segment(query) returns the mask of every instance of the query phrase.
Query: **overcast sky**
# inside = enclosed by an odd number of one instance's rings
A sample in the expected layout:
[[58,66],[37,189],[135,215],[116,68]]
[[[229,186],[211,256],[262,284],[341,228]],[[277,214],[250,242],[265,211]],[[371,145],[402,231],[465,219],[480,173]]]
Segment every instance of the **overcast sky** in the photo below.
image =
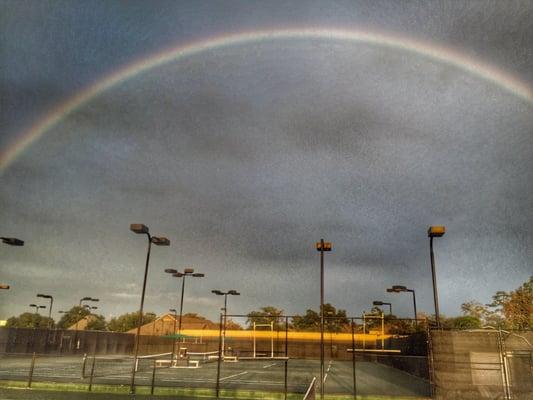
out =
[[[105,91],[59,121],[0,174],[0,235],[24,238],[24,248],[0,246],[0,281],[11,285],[11,290],[0,292],[0,320],[27,310],[39,291],[54,295],[54,310],[68,309],[86,295],[100,298],[100,310],[106,317],[139,309],[147,239],[129,232],[129,223],[146,223],[154,234],[169,236],[171,247],[153,247],[145,309],[161,313],[177,306],[179,280],[163,273],[164,268],[192,266],[207,277],[186,280],[185,309],[215,319],[222,301],[209,292],[213,289],[238,289],[243,295],[230,301],[230,312],[243,313],[270,304],[294,315],[319,306],[319,259],[313,244],[322,237],[333,243],[334,251],[326,256],[326,300],[356,316],[371,308],[372,300],[392,301],[397,315],[411,316],[411,299],[408,295],[384,293],[391,284],[402,284],[416,289],[420,311],[433,312],[427,226],[445,224],[448,233],[435,241],[441,313],[459,315],[460,303],[474,299],[486,303],[497,290],[513,290],[533,274],[533,184],[533,103],[471,72],[406,51],[361,43],[313,38],[286,38],[213,49],[155,67]],[[529,1],[349,1],[345,2],[157,1],[0,1],[0,149],[5,150],[60,103],[127,64],[167,48],[215,36],[251,30],[300,27],[367,30],[447,46],[531,85],[533,81],[533,3]]]

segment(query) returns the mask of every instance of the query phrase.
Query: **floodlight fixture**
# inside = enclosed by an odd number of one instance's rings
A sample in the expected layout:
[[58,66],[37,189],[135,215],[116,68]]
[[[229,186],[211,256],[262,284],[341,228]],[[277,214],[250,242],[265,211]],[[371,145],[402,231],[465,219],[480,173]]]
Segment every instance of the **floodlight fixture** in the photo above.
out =
[[177,277],[182,277],[186,274],[184,274],[180,272],[175,272],[177,273],[173,273],[172,276]]
[[441,237],[445,234],[446,230],[445,231],[445,226],[430,226],[428,230],[428,237]]
[[10,285],[4,284],[0,284],[0,289],[10,290],[8,289],[10,289]]
[[203,277],[206,275],[202,273],[193,273],[192,276],[195,277]]
[[166,273],[174,274],[178,272],[176,269],[168,268],[163,271]]
[[170,241],[168,238],[164,237],[155,237],[155,236],[151,238],[151,242],[155,245],[160,246],[168,246],[170,245]]
[[316,243],[316,250],[319,251],[332,251],[332,243],[330,242],[325,242],[321,241]]
[[175,313],[173,314],[177,314],[177,310],[172,308],[173,309],[169,309],[169,311]]
[[24,241],[20,239],[17,238],[1,237],[2,242],[9,245],[14,246],[22,246],[24,245]]
[[212,290],[211,292],[217,295],[223,295],[223,293],[219,290]]
[[138,234],[149,234],[149,229],[146,225],[142,224],[130,224],[130,230]]
[[194,273],[194,269],[189,267],[184,269],[184,274],[190,274]]

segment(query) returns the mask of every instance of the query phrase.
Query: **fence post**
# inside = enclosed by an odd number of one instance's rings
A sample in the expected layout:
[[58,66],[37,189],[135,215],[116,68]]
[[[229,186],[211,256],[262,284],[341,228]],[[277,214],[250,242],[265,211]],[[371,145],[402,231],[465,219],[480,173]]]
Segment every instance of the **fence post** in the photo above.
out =
[[33,351],[32,357],[29,374],[27,387],[29,388],[31,387],[33,375],[35,362],[36,357],[36,353],[34,352]]
[[221,367],[222,349],[222,331],[223,315],[221,312],[219,324],[220,325],[219,332],[219,342],[218,349],[217,368],[216,389],[216,398],[219,398],[220,386],[220,371]]
[[86,367],[87,355],[88,354],[84,353],[82,364],[82,368],[81,379],[84,379],[85,377],[85,371]]
[[505,349],[504,346],[501,329],[499,329],[497,339],[498,346],[498,350],[500,361],[502,376],[502,382],[504,391],[505,399],[509,400],[511,399],[511,395],[508,375],[506,363]]
[[288,384],[288,316],[286,316],[285,319],[285,354],[286,360],[285,358],[284,373],[284,400],[287,400]]
[[356,400],[357,395],[356,380],[356,369],[355,348],[355,339],[354,324],[354,320],[352,317],[351,321],[352,345],[352,363],[353,383],[353,392],[354,400]]
[[157,360],[154,359],[153,366],[152,376],[151,387],[151,395],[155,394],[154,393],[155,381],[156,372],[156,368]]
[[[436,385],[434,375],[433,345],[430,326],[426,318],[426,335],[427,351],[429,375],[429,381],[430,385],[431,397],[434,398],[436,394]],[[442,332],[444,331],[439,331]]]
[[94,377],[95,362],[96,358],[97,357],[93,356],[93,359],[91,367],[91,371],[90,378],[89,382],[88,391],[92,391],[93,375]]

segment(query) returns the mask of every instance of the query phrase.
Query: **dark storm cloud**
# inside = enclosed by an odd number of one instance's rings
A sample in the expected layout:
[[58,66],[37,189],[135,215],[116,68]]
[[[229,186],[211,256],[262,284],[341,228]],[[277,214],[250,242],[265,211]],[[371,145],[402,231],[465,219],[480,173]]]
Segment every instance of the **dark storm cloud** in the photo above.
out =
[[[527,279],[531,263],[531,235],[526,228],[533,218],[529,212],[533,177],[530,104],[460,69],[397,50],[323,40],[282,40],[215,50],[161,66],[112,88],[70,114],[13,164],[2,177],[2,228],[28,240],[23,252],[2,252],[3,260],[16,268],[3,277],[20,288],[26,276],[36,274],[40,286],[61,294],[60,302],[71,305],[75,296],[94,295],[106,300],[106,313],[116,314],[136,309],[146,240],[127,231],[129,222],[149,223],[153,233],[169,235],[172,247],[154,250],[146,307],[162,313],[175,298],[176,284],[162,272],[164,267],[193,265],[207,277],[193,284],[194,299],[186,299],[187,308],[214,317],[220,304],[208,296],[213,286],[238,288],[243,294],[238,313],[271,303],[294,313],[316,306],[318,269],[314,242],[322,237],[334,243],[334,252],[328,255],[327,300],[357,314],[390,284],[415,284],[423,310],[432,310],[426,229],[430,223],[444,223],[450,231],[438,244],[439,281],[444,311],[455,315],[461,302],[474,298],[484,302],[498,289],[511,290]],[[336,3],[327,9],[322,21],[364,21],[386,30],[412,33],[427,40],[440,37],[456,46],[482,43],[467,51],[501,58],[522,72],[529,53],[523,39],[531,29],[512,7],[504,15],[516,23],[516,31],[498,23],[498,40],[488,27],[497,20],[499,4],[467,6],[457,2],[441,2],[432,8],[421,3]],[[261,6],[246,20],[235,22],[244,11],[224,12],[224,22],[213,22],[200,36],[206,35],[229,23],[235,29],[282,23],[294,13],[299,21],[318,21],[317,6],[309,5],[274,18]],[[14,310],[31,297],[36,286],[26,286],[13,297]],[[136,19],[126,14],[117,21],[120,39],[128,41],[126,25]],[[169,16],[149,12],[148,20],[162,20],[153,29],[162,31]],[[127,49],[128,54],[141,54],[148,44],[144,41]],[[105,56],[116,45],[104,48],[99,63]],[[202,13],[191,25],[209,18]],[[295,11],[307,9],[307,18]],[[159,44],[156,33],[147,36]],[[397,310],[408,313],[405,303]],[[505,47],[511,42],[520,48]]]

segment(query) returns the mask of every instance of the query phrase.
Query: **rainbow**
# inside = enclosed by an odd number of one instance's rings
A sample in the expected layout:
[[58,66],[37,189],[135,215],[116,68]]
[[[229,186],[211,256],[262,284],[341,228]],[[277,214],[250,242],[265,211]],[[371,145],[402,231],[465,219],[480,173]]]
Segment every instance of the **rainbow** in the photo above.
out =
[[315,39],[357,42],[407,51],[427,58],[456,67],[498,86],[529,103],[533,103],[533,90],[528,84],[497,68],[482,61],[461,53],[453,49],[392,34],[381,33],[363,30],[325,29],[314,28],[308,29],[272,29],[228,34],[180,45],[158,52],[129,64],[90,85],[58,105],[28,130],[22,133],[16,141],[0,153],[0,176],[25,149],[40,138],[43,134],[67,116],[85,104],[100,93],[112,87],[153,68],[178,59],[211,50],[255,42],[284,39]]

